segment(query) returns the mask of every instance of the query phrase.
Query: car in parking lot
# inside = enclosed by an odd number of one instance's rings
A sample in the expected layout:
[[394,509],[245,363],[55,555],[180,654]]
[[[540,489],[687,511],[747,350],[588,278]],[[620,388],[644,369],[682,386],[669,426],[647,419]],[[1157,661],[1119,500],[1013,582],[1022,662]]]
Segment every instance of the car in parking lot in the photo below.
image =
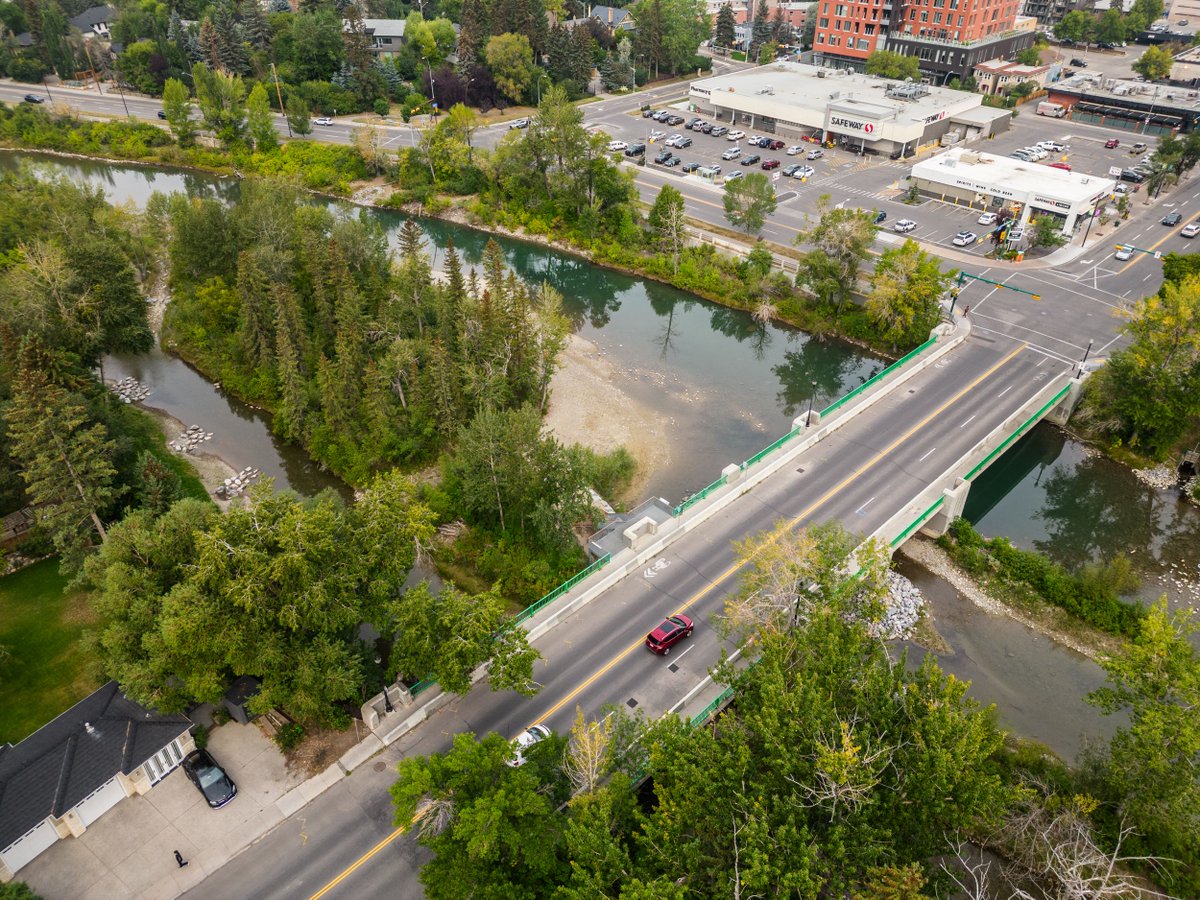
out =
[[1072,65],[1081,68],[1087,68],[1088,64],[1086,61],[1079,57],[1075,57],[1070,59],[1070,65]]
[[682,138],[682,135],[678,133],[673,133],[665,139],[664,143],[668,146],[674,146],[676,141]]
[[664,149],[657,154],[654,159],[654,163],[661,164],[673,156],[671,149]]
[[211,809],[218,809],[230,802],[237,794],[236,784],[206,749],[196,749],[185,756],[181,764],[184,773],[200,792]]
[[657,111],[650,117],[653,119],[660,122],[665,121],[671,114],[665,110]]
[[753,135],[747,139],[747,143],[753,146],[758,147],[765,146],[768,140],[767,138],[757,135]]
[[682,162],[681,156],[673,155],[662,163],[665,167],[674,167],[679,166]]
[[1118,182],[1114,187],[1114,195],[1124,195],[1128,193],[1128,186],[1123,183]]
[[721,154],[721,158],[724,160],[733,160],[738,158],[742,152],[740,148],[735,146],[728,149]]
[[917,227],[917,223],[915,221],[907,219],[903,219],[896,222],[893,226],[893,231],[900,233],[907,233],[912,231]]
[[1043,141],[1038,142],[1037,146],[1051,152],[1061,152],[1066,150],[1067,146],[1055,141]]
[[1022,161],[1030,162],[1034,161],[1033,156],[1026,151],[1022,150],[1018,150],[1009,154],[1010,158],[1013,158]]
[[607,146],[607,151],[612,152],[618,152],[627,149],[629,143],[619,140],[611,140]]
[[1182,220],[1182,215],[1177,210],[1165,215],[1161,221],[1162,224],[1168,226],[1174,226],[1179,224]]
[[798,164],[793,164],[782,168],[781,174],[788,177],[799,177],[798,173],[803,167]]
[[1147,144],[1143,142],[1136,142],[1130,147],[1129,152],[1131,154],[1141,153],[1147,149]]
[[1122,261],[1128,260],[1132,257],[1133,251],[1131,247],[1122,245],[1117,245],[1115,249],[1114,259]]
[[1073,170],[1069,164],[1061,162],[1053,162],[1048,164],[1048,167],[1059,169],[1067,172],[1071,172]]
[[998,215],[994,212],[984,212],[977,218],[977,224],[984,225],[990,225],[995,224],[998,220]]
[[1110,138],[1105,142],[1104,147],[1107,149],[1113,149],[1119,147],[1120,141],[1116,138]]
[[625,151],[625,156],[632,157],[644,154],[646,150],[646,145],[639,142],[629,145]]
[[695,171],[701,167],[701,163],[693,161],[682,165],[681,171],[685,173],[690,173]]
[[818,148],[814,148],[808,152],[806,158],[809,160],[815,160],[823,158],[824,154],[822,149]]
[[1187,225],[1182,229],[1181,234],[1182,237],[1190,239],[1196,237],[1197,234],[1200,234],[1200,223],[1193,222]]
[[527,128],[529,125],[531,120],[527,117],[523,117],[515,120],[508,125],[510,130]]
[[742,166],[750,166],[756,164],[761,160],[761,156],[757,154],[751,154],[739,160]]
[[726,135],[729,130],[726,126],[720,125],[714,125],[710,132],[713,137],[720,137]]
[[779,168],[781,164],[780,160],[776,159],[767,159],[762,162],[761,167],[762,169],[767,171]]
[[648,139],[654,141],[662,139],[665,135],[664,131],[657,129],[653,129],[649,132]]
[[685,128],[688,130],[693,130],[703,123],[702,119],[698,117],[695,117],[686,123]]
[[745,137],[745,132],[740,130],[734,130],[729,132],[725,135],[727,140],[734,141],[740,140],[741,138]]
[[551,736],[551,731],[545,726],[538,724],[530,727],[520,734],[511,742],[512,754],[506,761],[507,765],[514,768],[519,767],[526,762],[525,753],[529,748]]
[[881,210],[876,212],[873,218],[873,224],[879,224],[887,219],[887,213]]
[[965,230],[957,233],[953,239],[952,243],[956,246],[967,246],[975,243],[978,237],[976,233]]
[[805,147],[798,145],[788,146],[785,153],[789,156],[793,156],[803,154],[805,151]]
[[652,118],[657,112],[652,108],[647,106],[642,109],[641,113],[643,118]]
[[691,138],[686,136],[681,136],[671,145],[679,149],[683,149],[692,146],[693,142]]
[[728,183],[734,180],[742,178],[745,172],[738,170],[728,173],[724,178],[724,182]]
[[685,121],[684,117],[677,114],[673,114],[666,119],[668,125],[675,126],[682,125]]
[[712,134],[716,133],[716,128],[721,127],[716,125],[713,123],[705,122],[697,129],[704,134]]
[[783,149],[785,146],[785,142],[781,140],[775,139],[771,139],[768,143],[767,148],[773,151]]
[[656,628],[647,635],[645,642],[647,647],[659,655],[667,655],[672,647],[693,633],[694,625],[692,621],[688,616],[680,614],[668,617]]
[[797,164],[789,167],[784,170],[784,174],[788,174],[790,169],[791,177],[800,178],[807,178],[811,177],[816,173],[812,166],[801,164]]
[[1123,169],[1120,176],[1121,180],[1139,184],[1146,178],[1142,173],[1134,169]]
[[319,117],[313,120],[314,124],[322,126],[332,126],[334,123],[331,117]]

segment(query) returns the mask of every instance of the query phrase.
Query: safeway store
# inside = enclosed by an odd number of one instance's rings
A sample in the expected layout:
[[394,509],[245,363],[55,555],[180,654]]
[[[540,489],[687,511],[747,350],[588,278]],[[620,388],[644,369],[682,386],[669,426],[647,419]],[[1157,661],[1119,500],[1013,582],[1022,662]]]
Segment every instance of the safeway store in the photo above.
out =
[[894,155],[910,155],[920,147],[938,142],[947,132],[958,131],[964,141],[1008,127],[1008,112],[997,111],[995,116],[979,116],[982,95],[869,76],[844,69],[828,69],[791,62],[778,62],[692,82],[690,93],[691,106],[697,113],[737,126],[779,136],[784,140],[810,138],[837,141],[852,149]]

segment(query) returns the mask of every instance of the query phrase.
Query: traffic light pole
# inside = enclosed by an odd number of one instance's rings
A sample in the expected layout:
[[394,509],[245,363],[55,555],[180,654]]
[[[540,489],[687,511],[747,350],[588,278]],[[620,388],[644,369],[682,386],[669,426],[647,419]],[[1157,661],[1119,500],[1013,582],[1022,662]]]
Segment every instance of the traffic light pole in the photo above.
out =
[[999,282],[980,276],[960,271],[957,280],[959,287],[963,286],[967,278],[993,285],[993,286],[1029,295],[1034,301],[1041,301],[1041,295],[1021,288]]

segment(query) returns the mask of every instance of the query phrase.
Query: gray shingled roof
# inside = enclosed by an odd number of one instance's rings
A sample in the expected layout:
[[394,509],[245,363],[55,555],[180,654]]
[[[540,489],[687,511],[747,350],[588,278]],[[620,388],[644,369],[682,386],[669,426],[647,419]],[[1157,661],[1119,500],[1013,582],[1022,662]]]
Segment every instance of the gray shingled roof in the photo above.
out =
[[127,775],[184,732],[193,724],[183,715],[164,715],[152,712],[125,697],[113,680],[17,744],[0,745],[0,849],[6,848],[49,815],[61,816],[119,772]]
[[69,19],[69,24],[83,32],[88,32],[98,23],[112,23],[117,17],[117,10],[113,7],[105,5],[100,5],[88,9],[76,16]]

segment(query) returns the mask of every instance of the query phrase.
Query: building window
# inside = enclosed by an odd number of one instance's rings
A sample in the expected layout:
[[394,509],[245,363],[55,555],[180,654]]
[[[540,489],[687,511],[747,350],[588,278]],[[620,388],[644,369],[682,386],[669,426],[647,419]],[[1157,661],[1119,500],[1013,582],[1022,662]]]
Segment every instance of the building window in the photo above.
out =
[[847,15],[846,8],[845,4],[840,4],[835,7],[834,14],[836,16],[843,17]]
[[824,29],[829,27],[829,22],[828,18],[822,17],[819,21],[819,27]]
[[870,42],[865,39],[858,39],[858,50],[869,50]]
[[960,27],[962,27],[964,23],[964,17],[961,15],[958,16],[957,25]]
[[825,44],[825,35],[822,33],[817,33],[817,43],[821,44]]
[[872,23],[865,26],[865,33],[868,35],[875,35],[875,27]]
[[942,24],[942,13],[935,13],[934,18],[934,24]]
[[928,11],[922,11],[920,14],[920,22],[929,22],[929,15]]

